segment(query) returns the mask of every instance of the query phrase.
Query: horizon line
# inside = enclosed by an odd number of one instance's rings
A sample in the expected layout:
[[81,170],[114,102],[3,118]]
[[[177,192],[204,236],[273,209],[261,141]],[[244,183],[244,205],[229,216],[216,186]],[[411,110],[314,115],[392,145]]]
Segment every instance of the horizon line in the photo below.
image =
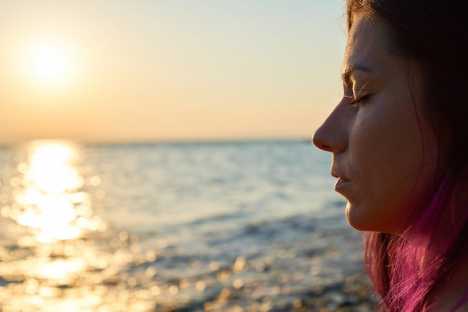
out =
[[306,136],[261,136],[257,137],[241,137],[207,138],[183,138],[161,139],[126,139],[104,140],[81,140],[66,138],[39,138],[20,140],[8,142],[0,142],[0,147],[8,147],[27,144],[35,142],[68,142],[81,145],[86,145],[90,146],[95,145],[144,145],[167,144],[205,144],[228,143],[246,143],[284,141],[294,141],[310,143],[311,139]]

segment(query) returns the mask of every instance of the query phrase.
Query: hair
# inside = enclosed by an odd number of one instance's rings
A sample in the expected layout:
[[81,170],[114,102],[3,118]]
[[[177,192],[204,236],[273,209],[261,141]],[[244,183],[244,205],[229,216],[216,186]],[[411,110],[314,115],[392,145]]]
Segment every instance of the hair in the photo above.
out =
[[[377,232],[364,232],[364,264],[375,290],[380,297],[379,307],[380,311],[401,312],[423,311],[431,306],[431,297],[437,285],[443,282],[463,256],[467,256],[468,244],[468,164],[468,103],[465,99],[468,88],[468,22],[462,1],[410,0],[346,0],[347,8],[347,23],[348,33],[352,26],[355,14],[361,12],[371,19],[377,18],[385,23],[390,28],[389,37],[393,48],[391,52],[415,62],[421,67],[424,88],[423,113],[435,135],[439,153],[446,155],[446,161],[437,160],[437,166],[442,174],[434,180],[429,197],[422,200],[421,205],[413,209],[408,225],[400,235]],[[468,303],[468,281],[464,295],[455,303],[451,311],[455,311],[464,304]]]

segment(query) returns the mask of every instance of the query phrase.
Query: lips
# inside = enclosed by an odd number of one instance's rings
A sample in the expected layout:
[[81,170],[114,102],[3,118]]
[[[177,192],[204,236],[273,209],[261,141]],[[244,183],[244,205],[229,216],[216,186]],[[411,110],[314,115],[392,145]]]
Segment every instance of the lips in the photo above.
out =
[[333,177],[341,179],[344,181],[350,181],[350,179],[343,175],[335,171],[332,171],[331,174]]
[[342,191],[348,187],[351,183],[349,180],[345,180],[341,178],[339,178],[335,185],[335,190],[338,191]]
[[[349,191],[350,191],[351,182],[349,178],[344,174],[344,170],[340,169],[340,167],[335,164],[332,165],[331,175],[334,177],[338,178],[338,179],[335,185],[335,191],[336,191],[343,194],[343,195]],[[345,190],[349,189],[348,191]]]

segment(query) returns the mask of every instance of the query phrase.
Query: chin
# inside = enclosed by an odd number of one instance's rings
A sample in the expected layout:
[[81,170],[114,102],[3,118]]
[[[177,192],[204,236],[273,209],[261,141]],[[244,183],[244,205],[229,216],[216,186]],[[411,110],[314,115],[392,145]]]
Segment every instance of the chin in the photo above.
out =
[[348,201],[346,205],[345,212],[346,210],[346,218],[349,225],[355,229],[361,231],[377,231],[377,229],[373,226],[372,222],[369,222],[369,217],[362,213],[363,211],[362,207],[357,207],[359,206],[354,205]]
[[348,201],[346,205],[346,216],[348,224],[355,229],[359,231],[388,233],[387,234],[397,235],[401,234],[401,230],[389,223],[384,220],[378,219],[377,217],[370,214],[366,214],[366,209],[362,207],[358,206],[352,204]]

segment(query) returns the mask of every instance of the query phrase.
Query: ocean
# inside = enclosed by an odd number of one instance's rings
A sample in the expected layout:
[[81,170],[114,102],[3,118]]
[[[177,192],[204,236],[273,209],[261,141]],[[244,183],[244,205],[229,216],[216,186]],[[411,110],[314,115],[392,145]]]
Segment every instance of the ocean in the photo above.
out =
[[333,188],[335,180],[330,174],[330,155],[319,151],[309,142],[302,140],[261,140],[255,141],[110,144],[81,144],[59,141],[38,141],[0,148],[0,305],[4,311],[371,311],[375,300],[369,293],[367,277],[363,274],[361,234],[348,225],[345,218],[345,201]]

